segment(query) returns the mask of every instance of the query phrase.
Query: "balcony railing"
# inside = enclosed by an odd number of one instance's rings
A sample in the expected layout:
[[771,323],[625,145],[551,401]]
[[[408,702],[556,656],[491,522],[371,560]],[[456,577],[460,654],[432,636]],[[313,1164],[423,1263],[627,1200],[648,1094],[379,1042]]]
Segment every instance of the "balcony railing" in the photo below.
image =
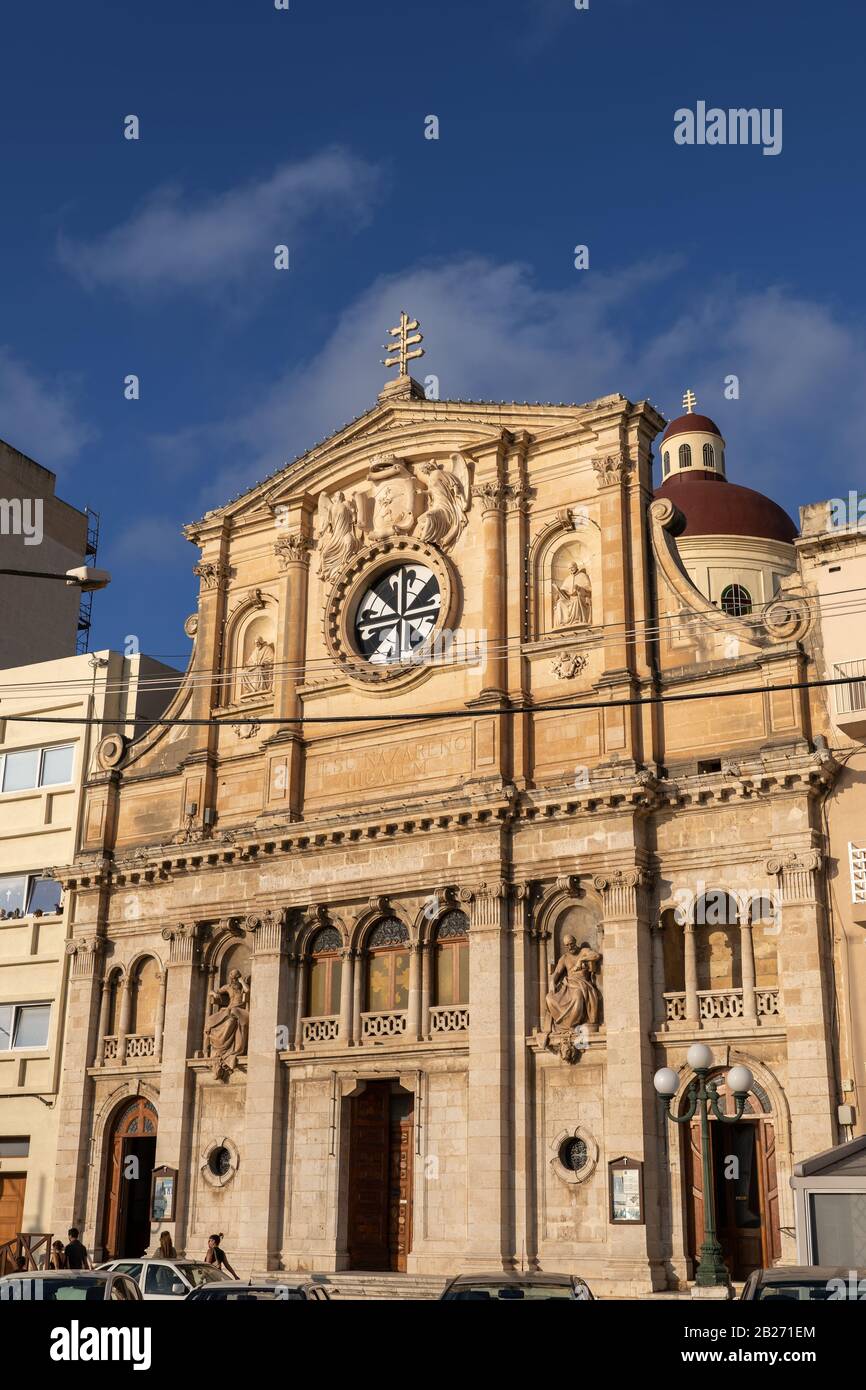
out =
[[451,1006],[432,1006],[429,1011],[429,1031],[431,1036],[468,1030],[469,1024],[469,1006],[453,1005]]
[[[742,989],[697,991],[699,1018],[701,1023],[744,1018],[743,995]],[[756,988],[755,993],[756,1011],[758,1017],[778,1016],[780,1011],[778,988]],[[667,1022],[686,1022],[686,992],[665,992],[664,997]]]
[[389,1039],[402,1036],[407,1030],[408,1016],[407,1011],[397,1011],[375,1012],[361,1013],[361,1041]]
[[122,1035],[116,1035],[106,1036],[103,1040],[102,1060],[104,1065],[117,1064],[120,1060],[122,1051],[126,1062],[156,1058],[156,1040],[153,1034],[131,1035],[126,1035],[125,1048],[122,1049],[123,1039]]
[[856,681],[835,687],[836,714],[866,714],[866,659],[835,664],[835,677],[857,677]]
[[339,1027],[339,1016],[321,1016],[302,1019],[302,1045],[306,1046],[311,1044],[332,1042],[337,1040]]

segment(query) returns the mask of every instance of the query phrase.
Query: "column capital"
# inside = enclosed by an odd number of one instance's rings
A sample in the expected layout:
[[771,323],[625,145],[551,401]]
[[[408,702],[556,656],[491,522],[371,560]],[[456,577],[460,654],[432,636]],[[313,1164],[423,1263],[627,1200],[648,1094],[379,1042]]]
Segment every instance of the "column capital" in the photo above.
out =
[[293,564],[309,565],[309,561],[312,542],[308,537],[300,533],[280,536],[274,545],[274,553],[282,570],[285,571]]
[[633,462],[622,452],[593,459],[592,465],[596,475],[596,482],[599,489],[614,485],[620,485],[627,479],[634,466]]
[[93,978],[100,958],[105,948],[104,937],[94,936],[75,938],[68,941],[65,947],[66,954],[72,957],[72,978]]
[[593,886],[602,898],[605,918],[630,917],[637,915],[640,892],[650,890],[656,878],[654,872],[643,867],[637,866],[631,868],[619,868],[608,874],[594,875]]
[[765,862],[766,873],[780,880],[783,902],[802,900],[814,900],[817,895],[817,879],[823,869],[823,853],[816,849],[807,849],[771,856]]
[[196,957],[200,931],[200,923],[185,924],[181,923],[174,927],[165,927],[161,933],[162,939],[169,943],[169,954],[168,965],[192,964]]
[[245,920],[245,927],[252,939],[252,954],[256,957],[270,954],[279,955],[284,953],[286,945],[285,920],[287,915],[282,911],[276,914],[268,909],[263,915],[248,915]]

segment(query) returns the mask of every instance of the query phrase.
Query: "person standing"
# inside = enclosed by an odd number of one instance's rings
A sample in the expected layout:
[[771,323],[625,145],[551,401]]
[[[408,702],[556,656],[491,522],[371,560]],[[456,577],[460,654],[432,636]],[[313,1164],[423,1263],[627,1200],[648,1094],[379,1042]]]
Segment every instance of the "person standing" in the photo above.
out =
[[235,1279],[239,1278],[221,1247],[222,1233],[211,1235],[208,1240],[208,1247],[205,1257],[205,1263],[216,1264],[218,1268],[223,1269]]
[[65,1248],[66,1267],[71,1270],[88,1270],[92,1268],[86,1247],[80,1241],[78,1228],[70,1228],[68,1232],[69,1242]]
[[62,1270],[67,1268],[67,1262],[63,1243],[59,1239],[52,1242],[51,1255],[48,1267],[54,1270]]
[[172,1241],[169,1231],[163,1231],[160,1236],[158,1250],[158,1257],[162,1259],[174,1259],[178,1256]]

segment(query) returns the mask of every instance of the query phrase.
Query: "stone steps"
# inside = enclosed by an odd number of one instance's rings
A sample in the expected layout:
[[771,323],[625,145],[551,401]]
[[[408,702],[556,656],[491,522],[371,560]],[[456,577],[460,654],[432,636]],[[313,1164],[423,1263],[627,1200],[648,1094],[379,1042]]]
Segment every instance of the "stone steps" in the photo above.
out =
[[447,1276],[401,1274],[393,1273],[353,1271],[338,1271],[327,1274],[329,1290],[334,1301],[365,1299],[406,1301],[437,1300],[448,1281]]

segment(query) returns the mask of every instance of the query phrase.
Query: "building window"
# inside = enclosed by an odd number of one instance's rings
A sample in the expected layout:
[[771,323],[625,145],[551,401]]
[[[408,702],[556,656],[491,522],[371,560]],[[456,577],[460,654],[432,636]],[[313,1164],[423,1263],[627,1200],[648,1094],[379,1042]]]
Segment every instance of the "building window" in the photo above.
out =
[[679,448],[678,455],[679,467],[683,469],[691,467],[692,463],[691,448],[689,444],[684,443]]
[[563,1167],[571,1172],[578,1173],[584,1169],[589,1161],[589,1153],[586,1141],[579,1137],[570,1137],[565,1140],[561,1146],[559,1153],[559,1160]]
[[40,787],[64,785],[72,781],[74,745],[62,745],[53,747],[17,750],[0,754],[0,791],[7,793],[29,790]]
[[60,914],[62,896],[60,886],[55,880],[35,875],[2,875],[0,879],[0,919],[19,918],[30,913],[38,916]]
[[703,446],[703,462],[705,469],[715,470],[715,453],[712,444],[707,442]]
[[207,1161],[210,1172],[215,1178],[224,1178],[232,1166],[232,1157],[228,1149],[223,1146],[217,1146],[210,1153]]
[[663,454],[663,471],[665,478],[670,473],[670,452],[666,449]]
[[6,1137],[0,1138],[0,1159],[17,1157],[24,1158],[29,1157],[30,1143],[29,1137],[25,1136],[18,1137]]
[[435,945],[436,949],[436,1004],[441,1005],[469,1004],[469,920],[463,912],[455,910],[446,913],[440,920],[436,929]]
[[50,1003],[37,1003],[33,1004],[0,1004],[0,1052],[18,1049],[43,1049],[47,1046],[50,1020]]
[[389,918],[377,923],[368,940],[367,997],[367,1011],[374,1012],[406,1010],[408,1004],[409,972],[408,929],[397,918]]
[[721,595],[721,609],[730,616],[739,617],[752,613],[752,599],[748,590],[740,584],[732,584],[725,587]]
[[342,969],[342,937],[335,927],[325,927],[320,930],[313,939],[310,952],[312,958],[310,968],[307,1017],[333,1017],[339,1013]]

